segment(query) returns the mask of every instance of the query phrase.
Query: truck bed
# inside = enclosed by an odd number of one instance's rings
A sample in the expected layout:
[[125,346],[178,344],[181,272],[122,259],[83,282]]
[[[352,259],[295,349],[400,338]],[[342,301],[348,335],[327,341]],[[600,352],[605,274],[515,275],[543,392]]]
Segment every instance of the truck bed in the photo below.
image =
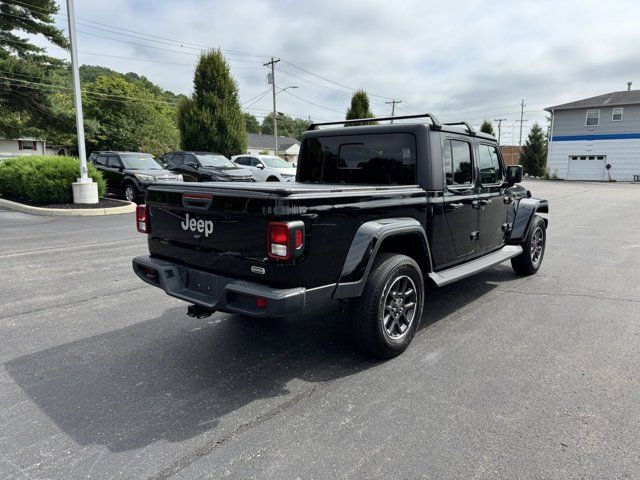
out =
[[[300,287],[313,288],[337,282],[351,242],[359,226],[366,221],[390,216],[413,217],[420,220],[426,203],[425,191],[417,186],[332,185],[323,184],[280,183],[211,182],[207,183],[163,183],[150,186],[147,192],[150,232],[148,239],[150,256],[172,261],[213,273],[262,283],[279,288]],[[266,257],[268,222],[278,222],[300,220],[305,224],[304,252],[302,256],[290,262],[279,261]],[[210,222],[211,234],[205,235],[182,227],[187,218]],[[193,206],[183,199],[190,195],[207,197],[211,203]]]

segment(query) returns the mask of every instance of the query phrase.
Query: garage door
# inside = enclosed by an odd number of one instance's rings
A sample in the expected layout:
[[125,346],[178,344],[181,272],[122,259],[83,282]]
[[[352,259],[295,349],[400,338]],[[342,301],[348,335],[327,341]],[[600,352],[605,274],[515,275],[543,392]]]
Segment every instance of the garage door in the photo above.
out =
[[601,181],[605,180],[605,174],[606,156],[569,156],[568,180],[584,180]]

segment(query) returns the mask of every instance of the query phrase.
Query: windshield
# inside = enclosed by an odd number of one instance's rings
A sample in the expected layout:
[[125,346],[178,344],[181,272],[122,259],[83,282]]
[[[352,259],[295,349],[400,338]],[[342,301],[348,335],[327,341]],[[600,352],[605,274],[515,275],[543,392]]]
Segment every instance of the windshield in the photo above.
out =
[[267,167],[272,168],[296,168],[292,164],[284,160],[279,157],[260,157],[260,159]]
[[121,154],[119,155],[125,168],[129,169],[138,170],[163,170],[162,166],[155,161],[152,155],[148,154],[140,153],[130,153],[126,154]]
[[202,155],[197,155],[197,158],[203,167],[228,168],[237,168],[237,166],[227,158],[225,156],[217,154],[206,154]]

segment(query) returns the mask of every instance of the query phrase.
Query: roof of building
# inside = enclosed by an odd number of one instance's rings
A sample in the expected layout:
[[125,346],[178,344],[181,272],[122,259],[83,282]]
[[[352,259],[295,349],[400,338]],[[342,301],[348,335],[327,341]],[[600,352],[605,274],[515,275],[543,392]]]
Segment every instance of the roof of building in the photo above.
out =
[[601,95],[559,105],[545,108],[546,111],[573,109],[596,107],[612,106],[636,104],[640,104],[640,90],[626,90],[624,91],[612,92]]
[[[248,133],[248,148],[255,149],[263,149],[267,150],[269,149],[273,150],[274,146],[274,136],[262,134]],[[294,138],[283,136],[278,136],[278,146],[279,150],[286,150],[293,145],[298,144],[299,146],[300,142]]]

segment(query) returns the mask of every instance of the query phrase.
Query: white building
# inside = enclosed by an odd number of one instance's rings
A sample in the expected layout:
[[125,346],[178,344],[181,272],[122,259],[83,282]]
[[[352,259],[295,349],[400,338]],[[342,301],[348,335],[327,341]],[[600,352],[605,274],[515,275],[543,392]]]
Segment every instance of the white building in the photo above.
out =
[[22,137],[24,138],[12,139],[6,139],[0,138],[0,158],[33,155],[44,155],[46,147],[44,141],[28,137]]
[[640,176],[640,90],[631,90],[629,85],[629,90],[609,93],[544,109],[551,113],[551,136],[548,153],[547,168],[551,175],[556,174],[559,178],[572,180],[619,181],[633,181],[635,176]]
[[[248,141],[247,154],[256,155],[263,154],[274,155],[274,135],[268,135],[248,133]],[[297,160],[300,148],[300,143],[294,138],[282,136],[278,136],[278,154],[286,160],[290,162],[296,162]]]

